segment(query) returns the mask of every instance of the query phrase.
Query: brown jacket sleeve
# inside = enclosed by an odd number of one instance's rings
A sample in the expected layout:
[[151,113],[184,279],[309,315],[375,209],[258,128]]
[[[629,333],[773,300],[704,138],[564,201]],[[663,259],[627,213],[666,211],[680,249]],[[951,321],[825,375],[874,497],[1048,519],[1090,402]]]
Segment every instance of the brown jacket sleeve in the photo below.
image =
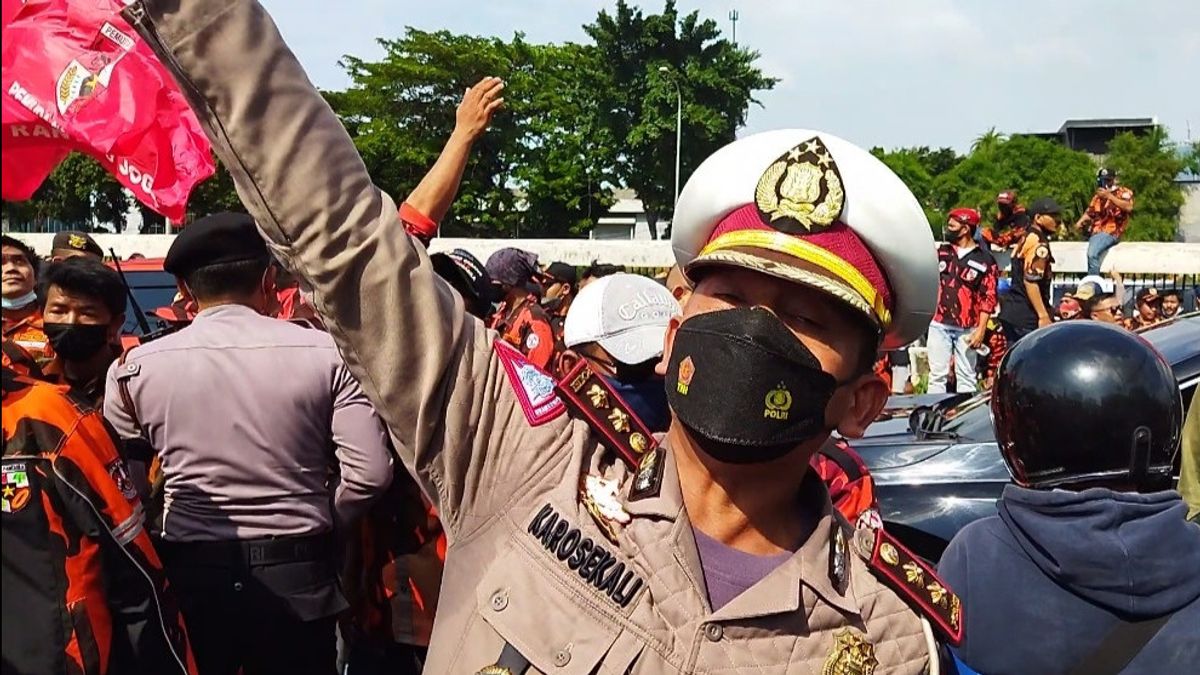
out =
[[[553,455],[536,451],[569,431],[563,418],[537,428],[528,425],[492,348],[492,335],[463,311],[461,299],[435,275],[425,250],[403,231],[394,202],[375,186],[345,129],[310,81],[263,8],[253,0],[147,0],[125,9],[125,15],[180,83],[223,164],[230,170],[242,200],[285,265],[313,291],[314,303],[351,371],[390,429],[399,455],[437,505],[452,536],[468,514],[486,518],[500,510],[524,481],[534,479],[556,462]],[[505,453],[525,452],[530,457],[505,457]]]

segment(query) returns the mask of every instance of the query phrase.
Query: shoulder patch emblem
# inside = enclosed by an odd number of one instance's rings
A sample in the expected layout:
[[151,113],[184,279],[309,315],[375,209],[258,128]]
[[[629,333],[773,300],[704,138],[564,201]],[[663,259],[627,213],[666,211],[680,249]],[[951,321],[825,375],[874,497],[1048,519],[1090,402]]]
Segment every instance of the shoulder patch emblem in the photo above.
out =
[[26,467],[22,464],[6,464],[2,471],[2,499],[0,499],[0,509],[4,513],[17,513],[26,507],[30,501],[32,495]]
[[939,629],[952,647],[961,644],[963,634],[962,603],[937,575],[933,567],[907,549],[896,539],[882,529],[857,531],[856,537],[862,537],[863,546],[858,547],[859,554],[867,561],[870,568],[894,591],[913,606]]
[[130,477],[127,469],[123,460],[119,458],[108,465],[107,469],[110,476],[123,497],[129,500],[135,499],[138,495],[134,484]]
[[539,426],[553,420],[565,412],[565,405],[555,392],[555,382],[551,377],[531,363],[519,351],[497,339],[494,343],[494,350],[505,370],[513,387],[528,422],[533,426]]

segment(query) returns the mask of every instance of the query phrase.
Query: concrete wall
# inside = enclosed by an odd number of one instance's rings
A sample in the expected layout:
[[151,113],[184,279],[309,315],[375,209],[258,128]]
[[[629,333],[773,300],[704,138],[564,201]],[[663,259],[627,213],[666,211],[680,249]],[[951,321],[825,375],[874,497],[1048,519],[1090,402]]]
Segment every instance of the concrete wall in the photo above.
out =
[[[487,239],[436,239],[431,246],[432,253],[463,247],[484,262],[495,251],[504,247],[517,247],[536,252],[543,263],[559,261],[583,267],[595,261],[645,268],[665,268],[674,264],[674,257],[668,241],[539,240]],[[1112,249],[1105,263],[1105,267],[1113,266],[1122,273],[1200,274],[1200,240],[1195,243],[1123,243]],[[136,252],[152,259],[165,256],[174,235],[121,235],[99,234],[94,237],[106,251],[111,247],[122,260]],[[1086,242],[1059,242],[1052,245],[1056,271],[1063,273],[1082,273],[1086,271]],[[53,234],[11,234],[29,243],[42,255],[48,254]],[[1008,256],[1001,254],[996,256],[1003,269],[1008,270]]]

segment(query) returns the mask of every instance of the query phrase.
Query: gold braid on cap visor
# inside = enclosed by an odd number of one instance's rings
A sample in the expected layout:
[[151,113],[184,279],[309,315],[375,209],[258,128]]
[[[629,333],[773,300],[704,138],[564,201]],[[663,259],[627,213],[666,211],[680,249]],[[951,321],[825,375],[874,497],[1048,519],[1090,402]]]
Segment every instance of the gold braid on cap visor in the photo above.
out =
[[742,230],[724,234],[709,242],[700,252],[698,258],[702,258],[707,254],[730,249],[745,247],[764,249],[784,254],[815,265],[846,284],[866,302],[876,315],[884,330],[891,325],[891,313],[884,304],[883,297],[858,269],[840,257],[825,249],[788,234],[776,231],[754,230]]

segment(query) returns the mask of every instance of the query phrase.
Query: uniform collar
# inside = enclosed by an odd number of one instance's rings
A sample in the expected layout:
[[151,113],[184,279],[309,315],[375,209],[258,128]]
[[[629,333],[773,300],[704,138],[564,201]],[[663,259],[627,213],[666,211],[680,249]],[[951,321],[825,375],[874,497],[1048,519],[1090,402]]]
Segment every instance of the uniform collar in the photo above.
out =
[[[714,618],[731,620],[758,617],[799,610],[802,605],[802,586],[806,586],[825,602],[846,613],[858,615],[860,610],[854,587],[855,581],[852,566],[853,555],[847,547],[854,532],[836,513],[825,485],[815,473],[809,470],[800,487],[797,511],[816,521],[809,536],[794,555],[766,577],[713,614]],[[625,502],[625,510],[635,518],[650,517],[678,521],[672,530],[675,548],[683,557],[682,563],[698,576],[699,588],[703,589],[702,572],[690,523],[686,516],[676,462],[670,448],[664,447],[663,477],[659,493],[655,496]],[[839,592],[830,577],[831,557],[841,554],[851,580],[845,584],[845,592]],[[839,554],[833,540],[837,526],[842,528],[845,545]],[[806,611],[811,612],[814,600],[803,603]],[[636,471],[630,474],[631,481]]]
[[197,313],[193,319],[193,323],[200,322],[205,319],[223,316],[262,316],[257,311],[250,307],[242,304],[230,303],[204,309]]
[[[855,578],[851,569],[853,556],[848,547],[852,533],[835,512],[825,485],[815,473],[809,470],[801,484],[799,510],[805,517],[817,519],[810,534],[793,556],[763,579],[713,614],[715,620],[739,620],[797,611],[803,607],[806,615],[811,615],[817,598],[847,614],[859,615],[861,611],[854,588]],[[839,592],[830,577],[831,557],[841,555],[850,578],[845,585],[845,592]],[[839,554],[834,543],[835,528],[843,527],[843,545]],[[801,587],[807,587],[813,595],[806,594]]]

